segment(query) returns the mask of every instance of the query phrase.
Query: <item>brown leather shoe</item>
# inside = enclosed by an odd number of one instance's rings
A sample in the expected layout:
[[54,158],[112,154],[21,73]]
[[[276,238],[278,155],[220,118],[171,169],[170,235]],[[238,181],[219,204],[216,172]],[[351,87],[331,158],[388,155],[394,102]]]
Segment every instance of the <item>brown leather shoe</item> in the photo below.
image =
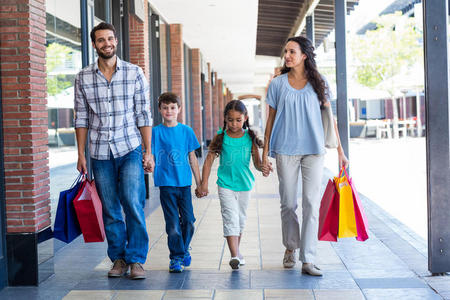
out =
[[141,263],[133,263],[131,264],[130,265],[131,269],[130,274],[130,279],[145,279],[146,277],[144,269]]
[[116,259],[114,262],[113,266],[109,272],[108,273],[108,277],[120,277],[124,275],[128,272],[128,266],[124,260],[122,259]]

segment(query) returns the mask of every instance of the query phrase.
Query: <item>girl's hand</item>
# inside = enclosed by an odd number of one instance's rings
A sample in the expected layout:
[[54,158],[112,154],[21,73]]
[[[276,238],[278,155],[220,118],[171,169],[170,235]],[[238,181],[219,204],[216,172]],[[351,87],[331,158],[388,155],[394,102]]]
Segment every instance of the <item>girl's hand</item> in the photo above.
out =
[[339,167],[341,170],[344,165],[346,169],[347,167],[348,169],[349,163],[349,162],[342,149],[341,151],[338,150]]

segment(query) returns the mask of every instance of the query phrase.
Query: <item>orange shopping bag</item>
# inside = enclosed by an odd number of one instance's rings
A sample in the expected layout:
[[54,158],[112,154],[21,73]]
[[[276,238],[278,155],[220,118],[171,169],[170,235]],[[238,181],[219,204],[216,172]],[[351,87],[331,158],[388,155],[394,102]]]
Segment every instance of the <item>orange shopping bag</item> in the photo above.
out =
[[353,193],[345,167],[343,167],[340,173],[340,177],[335,177],[334,180],[339,198],[339,223],[338,236],[339,238],[350,237],[355,237],[358,235],[355,217],[354,201],[353,197]]

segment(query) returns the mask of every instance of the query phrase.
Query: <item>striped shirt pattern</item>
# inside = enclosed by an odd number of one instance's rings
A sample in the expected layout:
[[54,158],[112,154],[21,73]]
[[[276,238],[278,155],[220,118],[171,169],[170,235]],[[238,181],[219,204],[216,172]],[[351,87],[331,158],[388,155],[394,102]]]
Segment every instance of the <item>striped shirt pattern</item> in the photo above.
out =
[[139,128],[152,125],[152,119],[150,110],[149,87],[143,72],[140,67],[121,60],[117,57],[116,70],[109,83],[99,69],[97,61],[78,73],[75,80],[75,128],[89,128],[90,156],[95,159],[102,160],[110,159],[110,149],[115,159],[122,156],[133,150],[141,144],[142,140]]

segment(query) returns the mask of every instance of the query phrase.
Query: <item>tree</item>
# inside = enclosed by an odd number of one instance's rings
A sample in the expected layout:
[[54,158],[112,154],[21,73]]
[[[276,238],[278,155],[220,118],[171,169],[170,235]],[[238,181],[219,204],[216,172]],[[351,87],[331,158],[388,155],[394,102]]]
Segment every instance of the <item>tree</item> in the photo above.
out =
[[387,91],[391,96],[394,115],[394,137],[398,138],[398,118],[397,103],[395,97],[400,92],[399,87],[395,81],[395,76],[399,74],[403,73],[416,63],[423,61],[423,50],[421,42],[422,36],[422,32],[421,28],[417,28],[414,19],[406,16],[402,16],[400,12],[396,12],[398,13],[385,15],[378,17],[376,21],[377,26],[376,30],[367,31],[364,35],[357,35],[352,41],[351,45],[356,67],[355,78],[358,83],[371,88],[375,87]]
[[56,43],[52,43],[47,46],[46,50],[47,60],[47,89],[48,95],[53,96],[59,93],[73,84],[70,81],[66,80],[66,76],[64,74],[52,75],[50,74],[53,72],[59,67],[63,65],[65,61],[71,60],[72,56],[72,48]]

